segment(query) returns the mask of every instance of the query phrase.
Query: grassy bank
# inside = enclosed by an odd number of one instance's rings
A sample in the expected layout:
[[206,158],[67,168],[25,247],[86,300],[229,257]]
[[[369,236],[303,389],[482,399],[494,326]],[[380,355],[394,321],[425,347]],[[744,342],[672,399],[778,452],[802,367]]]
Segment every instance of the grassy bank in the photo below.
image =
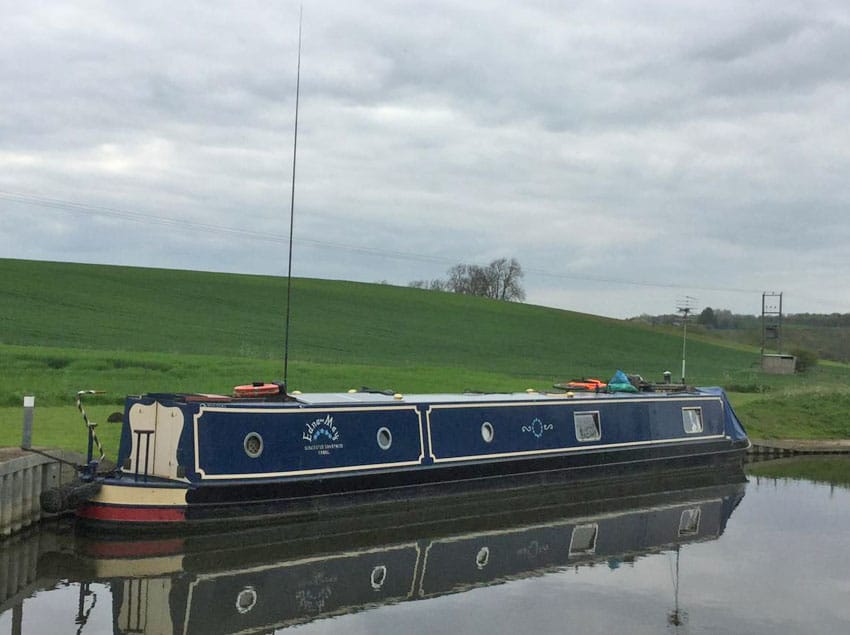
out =
[[[87,445],[87,432],[79,412],[72,406],[40,406],[37,402],[34,417],[32,444],[36,447],[59,447],[85,453]],[[120,424],[108,423],[107,416],[121,408],[112,405],[95,402],[91,404],[86,403],[85,408],[90,420],[98,423],[96,430],[108,458],[115,460],[120,436]],[[0,408],[0,446],[20,446],[23,419],[22,408]]]
[[[117,409],[125,395],[146,392],[229,392],[235,384],[282,377],[284,280],[271,277],[9,260],[0,259],[0,444],[18,444],[22,395],[35,394],[39,413],[64,405],[75,436],[78,432],[72,397],[78,389],[93,388],[108,392],[94,403],[109,411]],[[509,391],[549,387],[555,382],[583,376],[607,379],[618,368],[654,379],[680,366],[681,334],[673,329],[659,329],[573,312],[414,289],[336,281],[299,279],[294,280],[289,379],[291,389],[322,391],[368,386],[406,392]],[[688,340],[689,382],[700,385],[721,385],[732,391],[735,405],[754,436],[803,438],[850,437],[842,412],[846,412],[850,366],[824,363],[802,376],[769,376],[759,371],[757,350],[697,336]],[[77,442],[57,435],[64,427],[45,424],[50,432],[36,442],[76,447]]]
[[735,407],[737,415],[744,421],[750,436],[763,439],[823,439],[850,438],[850,392],[843,390],[818,388],[804,392],[794,392],[786,391],[739,401]]
[[[74,395],[80,389],[101,389],[107,394],[87,399],[95,421],[105,421],[109,413],[120,409],[125,395],[146,392],[211,392],[228,394],[235,384],[281,376],[281,362],[240,357],[117,352],[16,346],[0,346],[0,384],[3,388],[3,402],[0,406],[0,445],[16,445],[20,442],[21,406],[23,394],[35,394],[37,407],[35,443],[81,450],[84,445],[84,430],[73,407]],[[464,367],[406,365],[320,364],[295,360],[290,367],[291,387],[307,391],[334,391],[367,386],[404,392],[479,391],[514,391],[528,388],[547,389],[555,378],[570,377],[570,372],[560,376],[511,375]],[[765,392],[729,392],[732,403],[753,438],[850,438],[850,395],[839,378],[826,373],[819,385],[812,374],[803,390],[789,387],[787,381],[759,384]],[[117,427],[104,424],[100,429],[105,442],[117,441]]]

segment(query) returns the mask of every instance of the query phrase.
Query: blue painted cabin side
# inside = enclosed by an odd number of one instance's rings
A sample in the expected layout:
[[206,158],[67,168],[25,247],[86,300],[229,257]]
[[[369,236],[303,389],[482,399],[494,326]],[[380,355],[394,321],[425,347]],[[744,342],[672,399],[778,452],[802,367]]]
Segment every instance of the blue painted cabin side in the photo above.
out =
[[720,388],[692,393],[620,395],[593,395],[571,398],[560,395],[422,395],[398,399],[370,396],[364,399],[343,395],[304,396],[297,401],[205,400],[203,396],[152,395],[128,398],[118,460],[125,475],[198,484],[278,480],[286,481],[415,470],[438,470],[444,467],[478,465],[495,462],[541,460],[551,457],[725,441],[746,443],[746,435]]

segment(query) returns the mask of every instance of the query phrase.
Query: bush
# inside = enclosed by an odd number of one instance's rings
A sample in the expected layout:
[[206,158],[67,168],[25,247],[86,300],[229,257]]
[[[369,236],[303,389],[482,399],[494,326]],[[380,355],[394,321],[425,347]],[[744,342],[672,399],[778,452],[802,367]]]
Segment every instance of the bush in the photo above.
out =
[[805,372],[816,365],[818,361],[818,357],[816,353],[806,349],[798,348],[791,351],[791,354],[795,356],[795,371],[800,373]]

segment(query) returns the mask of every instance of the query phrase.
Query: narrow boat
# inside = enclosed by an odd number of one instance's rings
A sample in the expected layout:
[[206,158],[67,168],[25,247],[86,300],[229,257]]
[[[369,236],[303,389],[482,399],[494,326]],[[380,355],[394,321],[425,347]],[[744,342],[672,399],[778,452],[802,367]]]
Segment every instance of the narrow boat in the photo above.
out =
[[[721,389],[663,389],[652,392],[600,392],[602,382],[585,385],[595,392],[407,395],[364,391],[307,394],[286,391],[288,355],[300,59],[300,30],[296,97],[283,383],[238,386],[233,397],[203,394],[151,394],[127,397],[116,470],[102,474],[93,451],[96,439],[93,426],[89,425],[89,457],[78,484],[59,492],[48,492],[46,509],[76,508],[77,516],[87,522],[135,528],[168,525],[213,525],[226,520],[249,522],[315,513],[319,510],[350,507],[446,504],[458,495],[499,496],[599,476],[710,466],[740,460],[750,441]],[[637,390],[622,373],[621,390]]]
[[124,537],[99,532],[67,534],[54,551],[40,555],[38,570],[40,580],[81,581],[79,607],[93,603],[84,595],[91,582],[107,582],[112,596],[113,625],[115,633],[268,633],[279,628],[371,609],[377,606],[439,597],[570,569],[602,565],[614,572],[620,566],[660,552],[677,553],[683,545],[719,539],[745,492],[745,477],[740,469],[715,470],[623,480],[606,485],[562,485],[543,497],[538,490],[519,500],[494,500],[450,508],[410,509],[388,519],[357,514],[331,516],[303,524],[264,525],[239,532],[200,533],[177,537]]
[[155,394],[127,397],[116,470],[100,474],[97,461],[90,459],[77,495],[66,496],[84,522],[130,527],[215,524],[225,519],[255,523],[264,519],[311,514],[326,509],[406,504],[426,505],[460,495],[497,496],[561,483],[679,469],[684,470],[741,461],[750,442],[721,388],[636,393],[555,393],[402,395],[362,391],[343,393],[287,394],[281,385],[276,395],[228,396],[201,394]]

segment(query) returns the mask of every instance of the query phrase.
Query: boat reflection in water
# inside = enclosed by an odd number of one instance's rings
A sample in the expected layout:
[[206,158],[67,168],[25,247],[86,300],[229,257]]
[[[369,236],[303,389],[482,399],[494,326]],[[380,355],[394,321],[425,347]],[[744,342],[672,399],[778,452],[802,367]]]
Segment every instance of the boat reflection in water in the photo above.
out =
[[639,481],[609,481],[573,487],[565,485],[501,495],[490,502],[458,498],[450,509],[420,510],[414,501],[400,501],[390,513],[369,513],[330,518],[320,515],[303,523],[260,527],[227,535],[208,534],[157,539],[102,539],[77,533],[66,550],[42,556],[40,574],[56,566],[62,576],[83,582],[106,581],[112,590],[115,633],[264,633],[277,628],[393,603],[434,597],[592,563],[630,560],[692,542],[718,539],[745,492],[744,471],[736,468],[705,473],[660,475]]

